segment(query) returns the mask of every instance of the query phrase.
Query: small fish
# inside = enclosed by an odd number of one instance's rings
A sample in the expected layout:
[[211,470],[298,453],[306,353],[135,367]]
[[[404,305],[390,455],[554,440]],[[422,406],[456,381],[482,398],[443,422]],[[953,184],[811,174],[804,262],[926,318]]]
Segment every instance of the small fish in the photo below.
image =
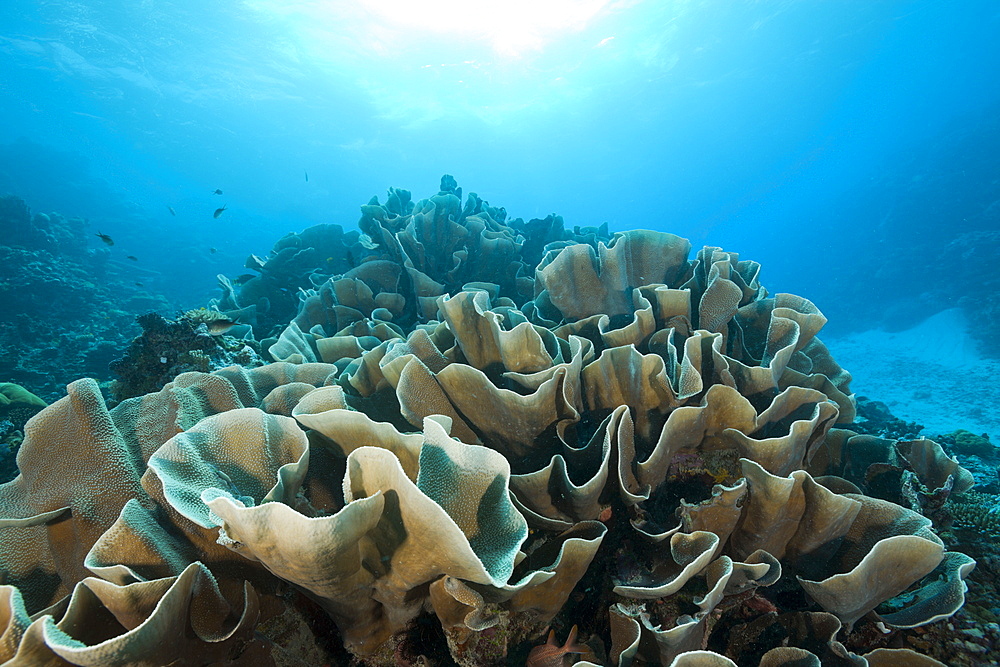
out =
[[100,238],[102,242],[109,246],[114,246],[115,244],[114,240],[108,235],[99,232],[95,235]]
[[218,319],[206,324],[207,328],[210,335],[217,336],[227,333],[231,328],[238,323],[228,319]]
[[564,663],[564,655],[570,653],[587,653],[589,649],[575,643],[577,635],[577,628],[575,624],[570,632],[564,645],[560,647],[557,642],[554,630],[550,630],[546,643],[533,648],[527,656],[526,667],[562,667]]
[[218,252],[216,248],[215,247],[211,247],[208,251],[212,254],[214,254]]
[[167,205],[168,210],[172,216],[176,216],[176,212],[175,211],[172,207],[168,206]]
[[136,281],[134,284],[134,285],[138,287],[142,287],[145,285],[141,282]]
[[307,183],[309,180],[308,172],[304,170],[305,180]]
[[126,258],[130,260],[138,262],[139,261],[138,258],[132,255],[128,255]]
[[257,276],[254,274],[241,274],[236,278],[234,282],[238,285],[242,285],[248,282]]
[[219,208],[214,211],[213,218],[218,219],[223,213],[227,208],[227,205],[222,206],[224,207]]
[[215,189],[212,193],[212,194],[217,195],[222,195],[223,193],[224,192],[220,189]]

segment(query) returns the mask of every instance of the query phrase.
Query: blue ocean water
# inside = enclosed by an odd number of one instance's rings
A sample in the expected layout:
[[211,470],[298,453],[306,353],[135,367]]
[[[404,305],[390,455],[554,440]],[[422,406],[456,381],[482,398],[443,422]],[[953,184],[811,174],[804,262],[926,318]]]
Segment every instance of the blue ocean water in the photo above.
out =
[[[524,219],[558,212],[568,224],[668,230],[702,244],[718,245],[764,264],[768,289],[808,295],[840,326],[852,318],[852,309],[837,313],[840,293],[861,292],[869,299],[914,299],[927,290],[916,269],[880,289],[841,278],[871,275],[872,264],[899,261],[895,248],[917,232],[945,242],[964,228],[979,195],[997,196],[1000,7],[991,1],[672,2],[647,0],[528,2],[254,2],[73,2],[5,3],[0,24],[0,190],[21,196],[33,209],[86,217],[149,267],[170,277],[152,284],[180,301],[202,299],[217,273],[238,270],[248,252],[264,253],[278,236],[321,222],[355,224],[359,205],[391,186],[411,189],[417,198],[435,193],[440,173],[452,173],[464,188]],[[885,221],[921,193],[923,177],[942,211],[907,210],[905,219]],[[228,213],[216,221],[210,213],[224,203]]]

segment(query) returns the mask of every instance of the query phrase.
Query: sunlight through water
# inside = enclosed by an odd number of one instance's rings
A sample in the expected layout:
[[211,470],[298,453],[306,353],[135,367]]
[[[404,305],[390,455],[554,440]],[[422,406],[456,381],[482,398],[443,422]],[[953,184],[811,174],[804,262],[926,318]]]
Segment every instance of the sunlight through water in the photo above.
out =
[[489,44],[497,54],[512,57],[531,51],[540,51],[552,40],[564,33],[582,30],[609,4],[610,0],[553,0],[542,3],[532,0],[426,0],[419,2],[404,0],[365,0],[364,5],[379,20],[413,28],[466,39],[475,39]]

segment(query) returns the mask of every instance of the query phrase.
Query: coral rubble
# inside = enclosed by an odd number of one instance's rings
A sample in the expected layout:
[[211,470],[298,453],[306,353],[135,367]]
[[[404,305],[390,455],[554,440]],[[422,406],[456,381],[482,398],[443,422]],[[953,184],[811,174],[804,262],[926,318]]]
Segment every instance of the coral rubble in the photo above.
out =
[[[940,664],[906,644],[907,633],[952,616],[962,605],[973,558],[947,549],[931,521],[973,485],[972,476],[933,441],[881,438],[849,430],[857,412],[848,374],[816,336],[827,320],[811,301],[789,294],[767,295],[758,264],[712,246],[691,255],[688,241],[670,234],[637,229],[603,239],[601,230],[564,231],[561,220],[512,221],[446,176],[437,195],[414,203],[404,189],[362,207],[361,235],[330,229],[285,238],[269,260],[257,262],[262,289],[254,299],[226,279],[218,310],[274,313],[274,286],[290,279],[302,289],[297,311],[267,345],[275,364],[184,372],[174,359],[109,411],[92,381],[81,380],[27,424],[17,479],[0,487],[0,596],[6,621],[0,657],[66,664],[296,664],[294,654],[332,662],[345,649],[356,663],[494,665],[536,663],[549,628],[575,638],[582,664],[633,665]],[[156,357],[176,323],[151,322],[131,357]],[[315,633],[321,618],[332,619],[338,642]],[[316,256],[327,254],[341,271],[316,271]],[[205,336],[189,321],[184,336]]]

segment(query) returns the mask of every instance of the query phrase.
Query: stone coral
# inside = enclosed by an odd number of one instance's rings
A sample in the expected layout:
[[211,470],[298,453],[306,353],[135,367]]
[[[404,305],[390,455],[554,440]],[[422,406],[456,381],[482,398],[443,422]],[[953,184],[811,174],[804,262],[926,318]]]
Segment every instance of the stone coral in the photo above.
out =
[[1000,498],[992,494],[970,491],[962,496],[949,502],[946,507],[956,526],[981,531],[993,536],[1000,537]]
[[250,368],[261,365],[255,341],[227,336],[212,336],[204,325],[225,318],[225,314],[203,308],[188,312],[174,320],[169,320],[156,313],[146,313],[135,318],[142,329],[142,334],[132,340],[124,355],[110,363],[110,370],[115,376],[110,392],[113,399],[119,401],[157,391],[183,372],[194,371],[209,372],[235,364]]
[[[855,655],[838,640],[878,623],[891,634],[946,618],[961,606],[972,558],[945,550],[920,502],[907,507],[863,493],[890,465],[913,477],[910,487],[937,501],[969,489],[970,475],[931,441],[889,441],[845,430],[856,414],[849,379],[817,336],[826,320],[813,303],[790,294],[767,295],[757,264],[712,247],[691,258],[688,241],[652,230],[619,233],[606,244],[553,242],[542,251],[533,277],[524,273],[517,227],[499,228],[505,214],[443,179],[439,195],[414,203],[404,190],[364,207],[362,229],[378,249],[368,260],[304,293],[299,313],[269,348],[279,364],[182,374],[156,393],[130,399],[108,412],[91,383],[82,380],[30,424],[22,450],[23,474],[0,489],[0,563],[7,606],[6,655],[56,656],[75,665],[102,659],[167,664],[203,651],[201,660],[277,661],[283,638],[252,631],[271,627],[289,606],[326,612],[351,655],[369,665],[391,664],[444,650],[460,665],[518,664],[552,624],[578,623],[596,660],[616,665],[817,664],[834,656],[848,664],[935,663],[914,653],[876,643]],[[71,475],[56,475],[41,451],[62,450],[76,442]],[[176,643],[162,608],[196,629]],[[100,633],[82,621],[81,608],[117,621]],[[289,585],[305,597],[290,603]]]

